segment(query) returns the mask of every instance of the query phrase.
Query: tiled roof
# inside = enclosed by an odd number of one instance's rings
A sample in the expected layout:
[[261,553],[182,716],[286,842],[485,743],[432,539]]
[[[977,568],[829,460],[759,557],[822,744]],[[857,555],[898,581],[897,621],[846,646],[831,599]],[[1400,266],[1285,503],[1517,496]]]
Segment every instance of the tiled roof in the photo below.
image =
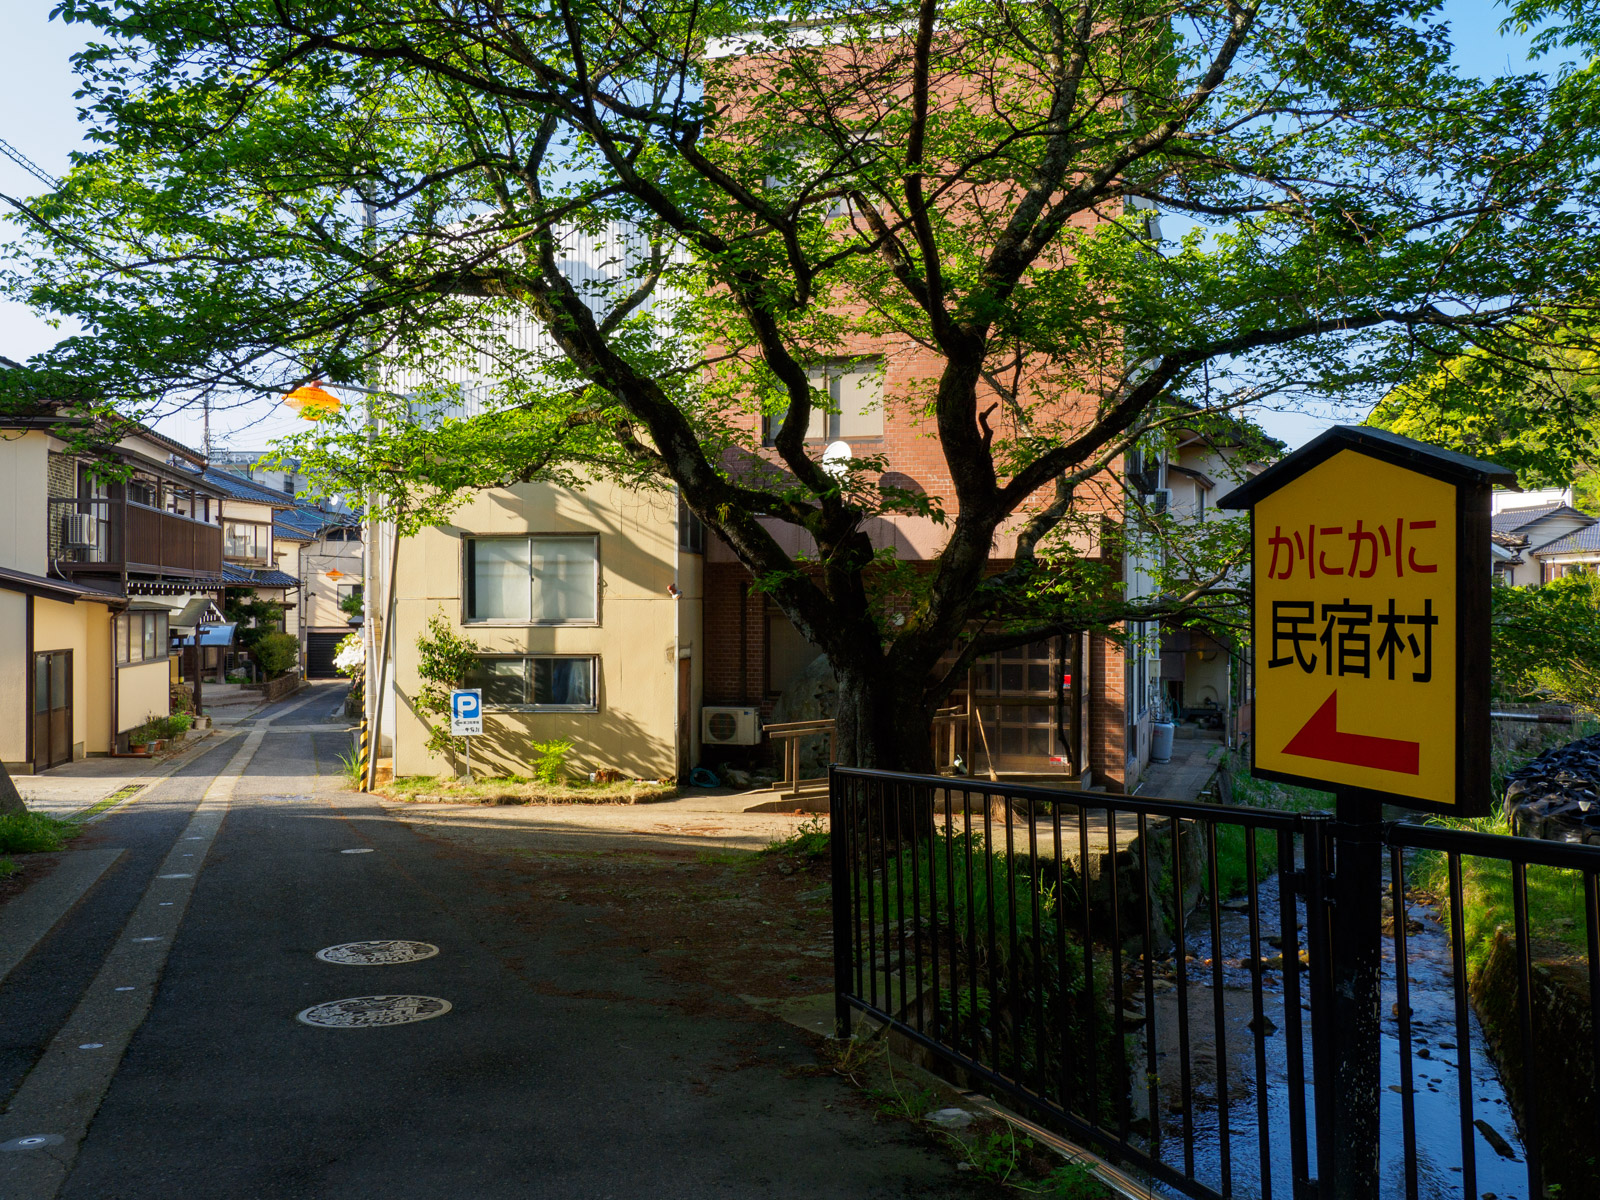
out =
[[308,543],[315,540],[315,535],[301,528],[297,528],[280,520],[273,523],[273,535],[276,540],[282,540]]
[[249,502],[267,504],[280,508],[294,508],[295,500],[284,493],[260,486],[248,479],[232,472],[213,468],[206,468],[199,473],[204,480],[231,498]]
[[1537,548],[1534,553],[1538,555],[1563,554],[1600,551],[1600,521],[1578,530]]
[[0,590],[15,591],[73,603],[80,599],[92,600],[119,605],[126,603],[125,597],[87,586],[7,568],[0,568]]
[[1557,502],[1525,508],[1512,509],[1493,514],[1491,518],[1492,529],[1499,532],[1508,532],[1517,530],[1545,516],[1549,515],[1564,506]]
[[296,577],[275,569],[252,569],[229,563],[223,563],[223,582],[230,586],[243,586],[276,588],[299,587],[301,581]]

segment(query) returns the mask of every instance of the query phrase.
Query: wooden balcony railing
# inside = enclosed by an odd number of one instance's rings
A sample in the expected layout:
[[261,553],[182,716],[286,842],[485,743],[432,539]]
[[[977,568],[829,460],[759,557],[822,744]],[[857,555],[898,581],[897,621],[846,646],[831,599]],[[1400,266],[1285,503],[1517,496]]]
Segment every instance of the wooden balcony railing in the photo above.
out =
[[126,500],[94,498],[90,499],[52,499],[50,505],[51,551],[66,575],[97,575],[129,573],[189,576],[213,576],[221,573],[223,531],[219,526]]
[[167,572],[199,575],[220,573],[222,564],[222,529],[218,526],[129,502],[126,506],[126,564],[129,571]]

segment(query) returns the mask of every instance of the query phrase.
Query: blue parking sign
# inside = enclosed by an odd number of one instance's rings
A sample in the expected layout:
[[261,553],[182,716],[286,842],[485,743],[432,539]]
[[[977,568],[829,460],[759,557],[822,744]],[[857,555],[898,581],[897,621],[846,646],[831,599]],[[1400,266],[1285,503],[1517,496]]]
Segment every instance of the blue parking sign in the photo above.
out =
[[453,691],[450,698],[451,720],[451,736],[472,736],[481,735],[483,731],[481,689],[459,689]]

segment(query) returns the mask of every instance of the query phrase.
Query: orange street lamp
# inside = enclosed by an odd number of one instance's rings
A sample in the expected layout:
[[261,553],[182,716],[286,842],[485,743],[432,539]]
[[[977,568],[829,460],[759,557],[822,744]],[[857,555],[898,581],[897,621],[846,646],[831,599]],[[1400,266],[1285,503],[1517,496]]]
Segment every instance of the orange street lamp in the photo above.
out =
[[336,569],[333,569],[326,572],[328,578],[336,582],[340,579],[344,577],[344,573]]
[[322,388],[319,381],[313,381],[296,389],[284,398],[284,403],[291,408],[297,409],[302,419],[315,421],[338,411],[340,407],[340,401],[333,395]]

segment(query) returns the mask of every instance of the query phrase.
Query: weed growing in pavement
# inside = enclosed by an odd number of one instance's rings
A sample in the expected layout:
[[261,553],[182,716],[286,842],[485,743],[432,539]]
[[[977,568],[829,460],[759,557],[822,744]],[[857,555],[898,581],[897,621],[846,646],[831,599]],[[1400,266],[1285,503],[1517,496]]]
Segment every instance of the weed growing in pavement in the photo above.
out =
[[969,1140],[963,1140],[950,1135],[973,1170],[1001,1185],[1007,1184],[1018,1169],[1023,1150],[1031,1145],[1025,1138],[1020,1145],[1013,1127],[1008,1123],[1002,1123],[1001,1129],[981,1132]]
[[777,856],[788,856],[810,861],[818,861],[828,858],[830,851],[830,834],[828,825],[820,814],[801,822],[789,837],[775,840],[763,849],[762,853]]
[[346,787],[351,790],[359,790],[364,782],[364,773],[359,750],[352,747],[351,750],[338,756],[340,771]]
[[21,812],[0,816],[0,853],[40,853],[60,850],[70,839],[82,832],[81,826],[74,822],[55,818],[37,812]]

